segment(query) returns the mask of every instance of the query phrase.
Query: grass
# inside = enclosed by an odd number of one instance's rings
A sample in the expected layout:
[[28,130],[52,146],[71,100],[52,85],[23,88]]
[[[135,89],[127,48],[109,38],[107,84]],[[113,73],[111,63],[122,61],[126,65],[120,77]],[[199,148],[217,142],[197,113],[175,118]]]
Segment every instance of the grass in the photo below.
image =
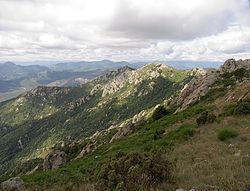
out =
[[[220,123],[208,124],[204,125],[202,128],[198,128],[198,132],[194,136],[183,144],[176,145],[167,155],[171,160],[176,162],[174,173],[176,182],[176,187],[179,188],[191,189],[193,186],[199,190],[220,190],[224,191],[239,190],[244,190],[250,183],[250,157],[249,159],[250,131],[249,126],[250,116],[225,117]],[[219,133],[222,127],[226,127],[229,125],[237,131],[239,135],[238,135],[237,139],[233,139],[229,142],[221,142],[217,137],[218,131]]]
[[237,137],[238,135],[237,131],[235,129],[227,128],[223,128],[218,134],[218,139],[222,141],[224,141]]

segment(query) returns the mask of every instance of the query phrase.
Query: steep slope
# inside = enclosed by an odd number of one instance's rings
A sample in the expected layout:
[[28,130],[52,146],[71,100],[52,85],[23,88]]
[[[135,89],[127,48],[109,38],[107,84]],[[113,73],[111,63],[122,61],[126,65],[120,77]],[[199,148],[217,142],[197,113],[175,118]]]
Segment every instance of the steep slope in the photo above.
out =
[[[242,61],[228,60],[220,69],[215,71],[216,79],[211,83],[205,76],[212,73],[201,71],[201,75],[187,85],[184,90],[191,88],[189,95],[183,91],[169,102],[163,101],[170,110],[164,112],[156,108],[152,116],[161,116],[157,118],[148,118],[146,123],[133,126],[117,126],[95,133],[92,137],[63,145],[58,145],[55,149],[65,152],[70,162],[64,166],[56,170],[43,172],[39,171],[23,177],[28,187],[42,189],[53,188],[57,189],[59,184],[62,189],[87,190],[95,190],[89,184],[94,183],[97,190],[129,190],[133,189],[138,190],[150,189],[150,185],[156,190],[173,190],[179,188],[190,189],[194,187],[198,190],[247,190],[250,184],[249,146],[250,124],[250,64],[249,60]],[[130,127],[129,132],[114,140],[113,135],[121,129],[124,131]],[[201,89],[206,92],[198,95],[196,89]],[[195,101],[190,104],[189,96],[195,97]],[[170,169],[163,164],[173,164]],[[198,81],[196,88],[192,88],[194,85],[194,81]],[[161,154],[154,154],[159,148]],[[143,69],[153,67],[149,65]],[[141,68],[140,72],[146,71]],[[153,178],[156,173],[157,178]]]
[[11,170],[10,165],[15,166],[28,160],[39,158],[44,158],[56,144],[66,144],[83,138],[103,129],[118,125],[124,121],[130,118],[144,110],[152,107],[178,92],[192,77],[192,71],[182,71],[163,65],[151,64],[137,70],[128,67],[124,67],[106,74],[78,87],[70,88],[48,87],[39,87],[10,101],[1,104],[0,109],[0,118],[1,124],[0,134],[1,138],[0,143],[0,155],[1,173]]

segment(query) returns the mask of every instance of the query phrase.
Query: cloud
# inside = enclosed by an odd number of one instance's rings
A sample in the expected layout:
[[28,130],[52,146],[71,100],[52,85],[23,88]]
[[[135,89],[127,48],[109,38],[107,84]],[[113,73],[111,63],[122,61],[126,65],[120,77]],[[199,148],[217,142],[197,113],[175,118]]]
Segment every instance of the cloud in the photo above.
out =
[[[244,15],[244,19],[247,20],[245,14],[246,10],[242,8],[247,6],[235,0],[191,0],[187,1],[179,0],[139,0],[135,1],[129,0],[123,0],[118,3],[111,23],[110,24],[109,29],[111,32],[115,32],[119,35],[124,35],[133,38],[158,39],[163,39],[186,40],[218,33],[226,29],[230,21],[229,18],[234,18],[241,19]],[[243,13],[239,15],[238,11],[243,11]]]
[[248,0],[190,0],[186,1],[180,0],[86,0],[0,0],[0,56],[2,60],[20,60],[65,59],[69,60],[100,59],[129,60],[159,60],[164,59],[221,60],[230,57],[250,57],[250,41],[249,37],[250,33],[250,10]]

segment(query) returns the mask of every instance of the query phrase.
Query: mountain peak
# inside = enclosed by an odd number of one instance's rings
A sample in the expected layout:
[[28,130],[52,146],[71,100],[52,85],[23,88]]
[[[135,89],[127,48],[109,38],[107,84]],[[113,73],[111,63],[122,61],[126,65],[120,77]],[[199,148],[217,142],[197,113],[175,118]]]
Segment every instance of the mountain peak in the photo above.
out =
[[250,69],[250,59],[244,59],[246,60],[239,59],[241,60],[236,60],[232,58],[227,60],[226,60],[222,66],[221,66],[219,70],[222,72],[231,72],[237,69],[241,68]]
[[110,71],[104,75],[102,76],[97,77],[94,81],[98,82],[98,83],[102,82],[106,82],[107,81],[123,74],[131,71],[134,70],[134,69],[126,65],[127,66],[124,66],[115,70]]
[[16,64],[10,61],[8,61],[2,64],[10,66],[11,65],[12,66],[16,65]]

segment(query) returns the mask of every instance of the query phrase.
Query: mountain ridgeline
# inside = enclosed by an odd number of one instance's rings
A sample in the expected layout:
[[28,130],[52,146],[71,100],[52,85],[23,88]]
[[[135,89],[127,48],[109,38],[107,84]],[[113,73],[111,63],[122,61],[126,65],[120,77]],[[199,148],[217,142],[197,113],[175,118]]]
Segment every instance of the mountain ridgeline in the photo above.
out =
[[107,71],[127,65],[130,63],[124,62],[115,62],[107,60],[103,60],[101,61],[93,61],[69,62],[65,62],[56,64],[52,64],[47,66],[34,65],[30,65],[24,66],[15,64],[11,62],[0,63],[0,102],[16,97],[22,93],[26,92],[39,86],[51,86],[68,87],[77,86],[85,83],[89,80],[106,73]]
[[[163,64],[149,64],[137,69],[125,66],[105,74],[78,86],[72,87],[48,87],[40,86],[11,100],[0,103],[0,172],[3,176],[3,180],[10,176],[22,176],[27,188],[45,190],[60,185],[66,189],[78,190],[82,187],[86,190],[143,190],[153,188],[160,190],[173,190],[180,187],[187,189],[196,187],[200,190],[239,190],[247,188],[250,184],[248,147],[250,142],[248,135],[250,135],[249,127],[250,93],[250,60],[239,60],[229,59],[218,69],[203,69],[179,70]],[[228,173],[232,173],[232,178],[225,179]],[[207,176],[207,172],[215,175],[213,177]]]

